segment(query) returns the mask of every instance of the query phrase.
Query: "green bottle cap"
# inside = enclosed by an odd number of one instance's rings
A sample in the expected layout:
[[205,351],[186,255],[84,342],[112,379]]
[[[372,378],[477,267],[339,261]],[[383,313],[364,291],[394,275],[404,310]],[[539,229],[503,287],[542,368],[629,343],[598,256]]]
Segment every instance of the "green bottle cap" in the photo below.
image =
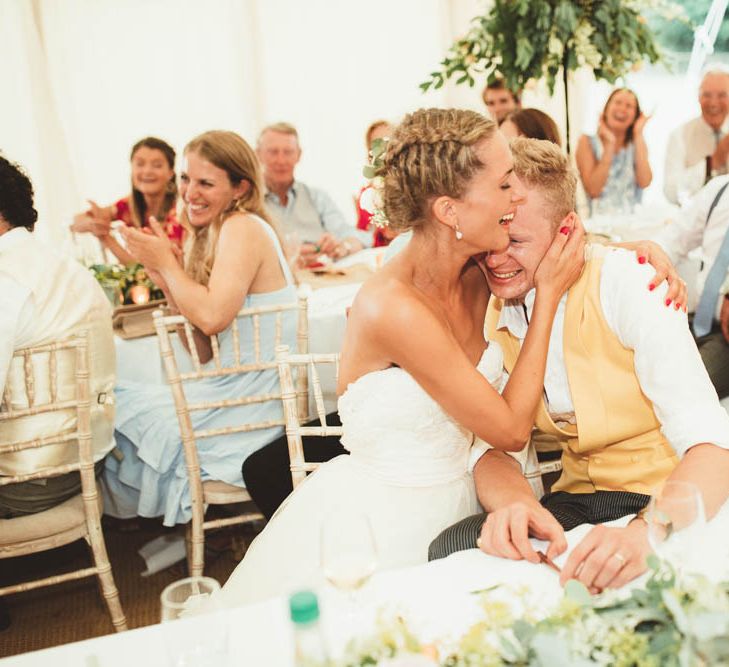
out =
[[297,624],[304,624],[316,621],[319,617],[319,609],[316,595],[310,591],[301,591],[292,595],[289,600],[290,614],[291,620]]

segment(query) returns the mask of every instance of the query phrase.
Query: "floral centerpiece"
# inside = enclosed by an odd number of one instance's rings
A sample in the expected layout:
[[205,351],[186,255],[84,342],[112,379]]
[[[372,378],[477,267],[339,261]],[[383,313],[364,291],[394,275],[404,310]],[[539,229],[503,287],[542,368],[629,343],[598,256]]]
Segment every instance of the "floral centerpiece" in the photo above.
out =
[[124,266],[116,264],[93,264],[90,269],[114,306],[135,304],[139,305],[164,299],[164,293],[152,281],[141,264],[137,263]]
[[420,87],[424,92],[431,88],[440,88],[448,78],[456,77],[456,83],[474,85],[477,77],[485,76],[488,83],[502,77],[509,90],[522,90],[529,82],[544,78],[551,94],[561,70],[564,83],[568,150],[569,134],[568,73],[583,66],[590,66],[596,79],[612,83],[645,61],[655,63],[662,57],[645,15],[651,12],[666,19],[687,21],[684,10],[669,0],[493,0],[485,14],[474,18],[468,32],[451,46],[441,64]]
[[401,618],[379,623],[377,633],[372,637],[354,640],[341,660],[336,663],[340,667],[364,667],[370,665],[439,665],[443,667],[486,667],[506,665],[532,666],[619,667],[686,667],[729,664],[729,581],[717,584],[700,574],[686,574],[679,577],[670,566],[651,555],[649,559],[651,574],[644,586],[636,588],[628,595],[613,591],[594,597],[577,581],[568,582],[563,600],[553,612],[543,617],[527,610],[517,616],[506,602],[500,585],[478,593],[483,617],[454,642],[422,644]]

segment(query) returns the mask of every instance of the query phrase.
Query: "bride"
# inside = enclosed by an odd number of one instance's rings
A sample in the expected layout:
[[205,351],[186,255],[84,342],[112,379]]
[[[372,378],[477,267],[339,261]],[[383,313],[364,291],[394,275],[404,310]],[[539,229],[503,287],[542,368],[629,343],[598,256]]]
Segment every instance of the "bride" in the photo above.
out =
[[409,114],[393,133],[378,174],[384,178],[384,210],[394,231],[414,230],[409,246],[362,286],[349,316],[341,357],[339,384],[339,412],[345,432],[341,442],[351,453],[326,462],[291,494],[250,548],[222,590],[224,604],[236,605],[319,584],[319,538],[321,522],[331,510],[368,514],[373,529],[380,569],[426,563],[429,542],[445,527],[474,512],[478,508],[473,483],[467,470],[469,451],[475,435],[501,450],[517,452],[527,443],[542,390],[549,334],[559,298],[581,272],[585,234],[579,224],[563,226],[535,275],[537,293],[533,316],[517,365],[502,392],[502,350],[484,340],[483,323],[490,292],[476,258],[485,252],[504,250],[509,243],[508,225],[523,197],[507,143],[492,121],[472,111],[428,109]]

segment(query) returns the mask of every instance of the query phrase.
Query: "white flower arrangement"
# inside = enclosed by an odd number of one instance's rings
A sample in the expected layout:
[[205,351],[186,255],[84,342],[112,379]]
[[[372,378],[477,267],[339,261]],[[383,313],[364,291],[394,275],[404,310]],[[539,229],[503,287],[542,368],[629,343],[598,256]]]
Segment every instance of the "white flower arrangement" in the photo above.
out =
[[533,666],[614,667],[686,667],[729,664],[729,581],[717,584],[700,574],[677,576],[669,566],[650,556],[649,563],[652,572],[644,587],[635,589],[628,595],[613,591],[593,598],[578,581],[568,582],[563,600],[555,610],[539,617],[527,591],[508,590],[505,585],[480,592],[482,617],[457,640],[422,644],[400,616],[389,622],[380,619],[375,636],[352,641],[344,657],[335,663],[339,667],[391,666],[494,667],[505,665]]

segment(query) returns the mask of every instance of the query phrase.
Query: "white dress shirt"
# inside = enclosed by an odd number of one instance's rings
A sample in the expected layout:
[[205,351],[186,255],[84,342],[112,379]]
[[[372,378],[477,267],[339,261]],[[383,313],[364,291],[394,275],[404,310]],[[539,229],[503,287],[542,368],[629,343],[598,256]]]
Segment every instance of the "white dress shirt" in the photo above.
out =
[[[652,403],[663,433],[680,458],[693,444],[710,443],[729,449],[729,414],[720,404],[687,325],[687,319],[684,313],[665,306],[665,282],[652,292],[646,288],[655,270],[649,265],[639,265],[633,252],[616,249],[606,254],[601,274],[600,299],[606,322],[623,346],[634,351],[635,372],[643,392]],[[544,386],[547,409],[554,420],[574,419],[574,411],[564,359],[563,346],[564,319],[567,294],[561,300],[554,319],[549,345]],[[525,303],[507,302],[502,310],[498,327],[506,326],[511,333],[523,342],[534,304],[535,289],[526,294]],[[471,457],[472,465],[490,446],[480,442]]]
[[[704,186],[694,198],[689,208],[682,212],[676,221],[664,227],[654,240],[662,246],[675,264],[686,258],[689,252],[696,248],[701,248],[702,265],[697,275],[696,291],[700,298],[708,274],[715,260],[729,227],[729,187],[723,194],[716,206],[707,225],[707,217],[709,209],[721,187],[729,181],[729,175],[717,176]],[[723,295],[729,291],[729,285],[726,281],[720,293],[715,314],[718,320]]]
[[[685,123],[672,132],[668,141],[665,160],[664,195],[673,203],[681,204],[684,196],[690,196],[699,191],[706,181],[706,157],[713,154],[717,144],[717,135],[701,116]],[[729,132],[729,116],[720,129],[720,137]],[[727,173],[726,164],[717,173]]]
[[[0,271],[0,399],[3,394],[7,375],[14,350],[22,348],[32,344],[32,323],[34,312],[34,307],[32,295],[29,289],[21,285],[10,277]],[[31,233],[24,227],[16,227],[0,235],[0,249],[8,249],[25,238]]]

